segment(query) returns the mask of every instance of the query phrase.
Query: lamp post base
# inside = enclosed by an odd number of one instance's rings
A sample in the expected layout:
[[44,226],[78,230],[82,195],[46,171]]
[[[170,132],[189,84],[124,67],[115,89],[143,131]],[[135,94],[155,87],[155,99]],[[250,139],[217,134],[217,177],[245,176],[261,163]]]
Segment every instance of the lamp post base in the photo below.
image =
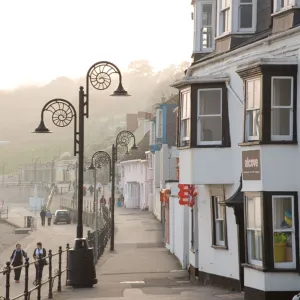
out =
[[68,256],[67,285],[79,288],[93,287],[98,281],[96,277],[96,272],[94,262],[94,252],[92,248],[89,248],[87,242],[85,238],[76,238],[75,240],[74,247],[68,251]]

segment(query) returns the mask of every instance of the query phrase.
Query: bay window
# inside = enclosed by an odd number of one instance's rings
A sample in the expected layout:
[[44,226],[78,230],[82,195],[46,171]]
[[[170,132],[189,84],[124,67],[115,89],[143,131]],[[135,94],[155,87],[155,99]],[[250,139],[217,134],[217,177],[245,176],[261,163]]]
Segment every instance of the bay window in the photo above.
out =
[[269,192],[245,192],[245,202],[246,216],[245,220],[246,242],[247,266],[253,265],[265,271],[270,272],[278,270],[293,272],[299,272],[300,267],[299,260],[299,239],[295,238],[299,235],[298,196],[297,192]]
[[244,141],[239,145],[242,146],[253,144],[297,144],[297,77],[298,69],[297,65],[289,64],[285,65],[267,64],[251,64],[236,71],[244,81],[244,94],[245,100],[244,111]]
[[213,237],[213,246],[216,246],[227,247],[226,242],[227,229],[226,222],[226,207],[223,202],[224,202],[222,198],[219,196],[212,196],[212,208],[211,212],[212,212]]
[[222,89],[199,89],[198,92],[198,144],[222,144]]
[[181,92],[180,107],[180,135],[180,146],[184,146],[189,145],[190,137],[190,125],[191,127],[190,121],[191,115],[191,111],[190,106],[191,108],[190,90],[186,90]]
[[296,6],[296,7],[300,5],[300,1],[298,0],[273,0],[274,2],[273,7],[274,5],[274,12],[279,12],[277,11],[288,9],[293,7]]
[[272,86],[271,93],[272,91],[271,100],[271,140],[287,140],[291,141],[293,138],[293,77],[272,77]]

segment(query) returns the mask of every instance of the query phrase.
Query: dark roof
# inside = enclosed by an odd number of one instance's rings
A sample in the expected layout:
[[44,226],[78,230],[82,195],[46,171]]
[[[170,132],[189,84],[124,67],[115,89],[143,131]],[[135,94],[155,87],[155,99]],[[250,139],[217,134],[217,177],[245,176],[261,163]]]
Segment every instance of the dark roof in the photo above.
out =
[[226,200],[225,199],[226,206],[231,207],[235,207],[235,206],[243,204],[244,200],[244,193],[242,191],[242,176],[241,174],[240,180],[240,184],[237,190],[231,197]]
[[145,152],[148,151],[149,151],[149,144],[150,132],[148,132],[138,144],[138,150],[131,151],[130,154],[131,155],[125,155],[120,159],[121,163],[123,161],[127,161],[139,159],[146,159],[146,155]]
[[237,49],[256,42],[265,38],[267,38],[272,35],[272,29],[269,29],[262,32],[260,32],[247,39],[247,40],[241,43],[229,50],[225,52],[220,53],[216,53],[214,52],[192,63],[192,65],[196,65],[203,62],[211,59],[216,57],[224,55],[225,53],[229,53]]

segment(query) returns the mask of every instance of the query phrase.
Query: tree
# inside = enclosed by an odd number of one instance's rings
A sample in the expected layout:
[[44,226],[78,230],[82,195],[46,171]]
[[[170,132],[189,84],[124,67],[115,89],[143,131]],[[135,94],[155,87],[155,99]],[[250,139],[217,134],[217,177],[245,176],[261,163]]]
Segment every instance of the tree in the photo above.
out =
[[149,63],[149,61],[145,60],[137,60],[130,63],[129,63],[128,67],[129,73],[136,75],[145,76],[152,76],[153,74],[153,68]]

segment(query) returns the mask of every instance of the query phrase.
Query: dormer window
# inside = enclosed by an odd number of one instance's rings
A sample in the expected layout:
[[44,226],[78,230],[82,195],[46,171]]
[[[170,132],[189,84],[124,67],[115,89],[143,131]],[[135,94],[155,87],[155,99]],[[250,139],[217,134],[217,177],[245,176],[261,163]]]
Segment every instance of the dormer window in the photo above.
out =
[[289,9],[293,7],[299,7],[300,5],[300,1],[298,0],[273,0],[274,2],[274,13],[279,12],[277,11],[285,10]]
[[218,0],[218,35],[219,37],[230,33],[234,34],[243,33],[254,33],[256,28],[257,10],[256,12],[257,4],[257,0]]
[[194,17],[195,15],[194,24],[195,31],[194,44],[194,52],[212,52],[214,49],[215,30],[216,10],[215,5],[215,1],[209,0],[198,0],[195,4],[195,10]]

